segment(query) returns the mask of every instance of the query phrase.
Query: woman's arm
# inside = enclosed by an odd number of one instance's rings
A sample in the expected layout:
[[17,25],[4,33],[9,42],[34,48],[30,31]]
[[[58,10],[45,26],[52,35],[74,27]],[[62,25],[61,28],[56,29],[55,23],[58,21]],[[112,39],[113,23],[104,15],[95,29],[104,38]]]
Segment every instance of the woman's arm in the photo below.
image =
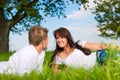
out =
[[86,48],[90,50],[100,50],[109,48],[111,46],[113,48],[117,48],[115,49],[120,50],[120,47],[118,46],[113,45],[109,44],[105,44],[99,43],[90,42],[82,41],[84,42],[78,41],[78,43],[77,41],[78,45],[80,45],[84,48]]
[[120,47],[117,49],[120,50]]
[[51,65],[51,67],[55,72],[59,72],[60,71],[59,66],[59,64],[55,64],[55,63]]
[[100,50],[108,48],[107,45],[98,43],[86,42],[85,41],[84,48],[86,48],[92,50]]

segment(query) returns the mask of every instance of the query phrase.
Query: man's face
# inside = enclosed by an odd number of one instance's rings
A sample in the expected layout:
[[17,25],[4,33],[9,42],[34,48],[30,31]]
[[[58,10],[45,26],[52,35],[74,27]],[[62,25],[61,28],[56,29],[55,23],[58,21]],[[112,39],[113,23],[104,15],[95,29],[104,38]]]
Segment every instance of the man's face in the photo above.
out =
[[43,40],[43,50],[46,50],[47,49],[48,41],[48,36],[47,38]]

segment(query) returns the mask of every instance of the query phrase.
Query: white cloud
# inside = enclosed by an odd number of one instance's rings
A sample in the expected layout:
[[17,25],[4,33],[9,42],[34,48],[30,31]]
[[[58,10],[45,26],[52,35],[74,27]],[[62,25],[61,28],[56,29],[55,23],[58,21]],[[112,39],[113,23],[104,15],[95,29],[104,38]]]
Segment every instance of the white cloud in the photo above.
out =
[[[86,24],[88,25],[80,26],[67,26],[66,28],[72,32],[79,33],[84,33],[84,35],[99,35],[100,33],[97,29],[96,25],[94,24]],[[77,33],[76,35],[78,35]]]
[[[76,10],[67,15],[67,19],[85,19],[90,16],[92,15],[91,10],[87,9],[86,11],[83,7],[82,5],[81,8],[81,9],[77,11]],[[89,8],[94,8],[95,7],[95,3],[94,5],[93,0],[89,0],[89,4],[88,2]]]
[[83,19],[90,16],[92,14],[90,13],[92,12],[82,9],[78,11],[73,11],[73,12],[67,15],[67,19]]

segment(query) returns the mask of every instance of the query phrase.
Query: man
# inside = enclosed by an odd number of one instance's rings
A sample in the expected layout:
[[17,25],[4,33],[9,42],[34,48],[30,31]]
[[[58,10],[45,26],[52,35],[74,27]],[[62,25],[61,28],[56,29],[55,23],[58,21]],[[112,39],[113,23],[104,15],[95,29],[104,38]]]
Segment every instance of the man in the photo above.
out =
[[32,27],[31,27],[28,34],[29,44],[30,45],[26,46],[12,55],[7,62],[0,62],[0,73],[16,73],[22,75],[25,73],[29,73],[34,70],[39,71],[37,72],[41,72],[42,70],[45,53],[45,52],[43,51],[47,49],[48,39],[48,30],[46,28],[39,26],[34,26]]

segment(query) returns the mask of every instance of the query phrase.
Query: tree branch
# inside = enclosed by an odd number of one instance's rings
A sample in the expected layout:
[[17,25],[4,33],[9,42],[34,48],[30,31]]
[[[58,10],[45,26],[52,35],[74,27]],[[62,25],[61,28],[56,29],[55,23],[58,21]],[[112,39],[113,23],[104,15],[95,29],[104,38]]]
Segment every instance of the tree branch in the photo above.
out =
[[[21,7],[18,11],[16,15],[14,16],[13,17],[9,22],[10,22],[10,28],[11,28],[17,23],[21,21],[19,20],[21,20],[27,16],[27,13],[25,9],[30,8],[32,8],[38,1],[39,0],[34,0],[27,5],[21,5]],[[24,13],[22,12],[25,11]]]

